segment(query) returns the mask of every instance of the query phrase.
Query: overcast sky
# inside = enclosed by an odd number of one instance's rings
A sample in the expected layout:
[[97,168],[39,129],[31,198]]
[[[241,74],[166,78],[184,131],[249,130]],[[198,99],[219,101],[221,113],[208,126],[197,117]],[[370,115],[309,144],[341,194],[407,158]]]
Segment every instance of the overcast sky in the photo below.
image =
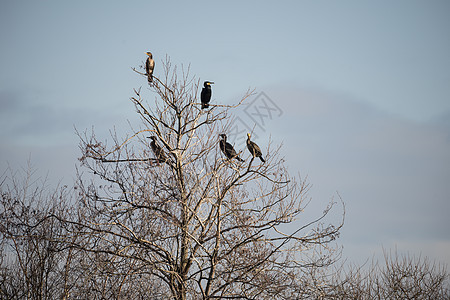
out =
[[134,88],[145,87],[145,79],[132,72],[131,67],[139,67],[145,59],[145,51],[152,51],[156,62],[155,74],[167,54],[175,64],[190,65],[191,72],[202,79],[214,81],[213,102],[234,103],[250,86],[267,98],[251,98],[256,107],[264,101],[277,105],[274,114],[264,120],[253,119],[248,110],[238,114],[241,121],[250,126],[256,122],[256,141],[264,148],[270,135],[276,143],[283,143],[283,151],[292,173],[307,176],[313,186],[311,193],[315,207],[324,207],[337,190],[346,204],[347,216],[340,242],[344,245],[344,255],[358,261],[381,253],[383,248],[400,250],[450,263],[450,68],[450,1],[230,1],[218,3],[211,1],[94,1],[0,1],[0,170],[23,167],[29,158],[39,173],[55,181],[72,182],[79,152],[74,127],[81,131],[93,127],[105,139],[110,128],[126,128],[128,120],[137,121],[130,99]]

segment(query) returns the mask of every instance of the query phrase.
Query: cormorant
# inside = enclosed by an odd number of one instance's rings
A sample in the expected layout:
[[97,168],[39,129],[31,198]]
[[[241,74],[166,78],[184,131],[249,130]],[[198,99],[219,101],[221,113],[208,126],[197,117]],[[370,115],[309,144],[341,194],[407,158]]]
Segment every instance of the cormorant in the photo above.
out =
[[201,97],[202,109],[204,108],[208,108],[212,93],[211,86],[211,84],[214,84],[214,82],[205,81],[204,83],[204,87],[202,89],[201,93]]
[[147,52],[145,53],[149,56],[148,57],[146,61],[146,73],[148,77],[148,81],[150,84],[153,80],[153,72],[155,64],[155,63],[152,57],[152,53],[151,52]]
[[250,140],[251,134],[249,133],[247,133],[247,141],[246,141],[248,149],[254,158],[255,157],[259,157],[262,162],[264,163],[265,161],[262,156],[262,153],[259,146],[255,143]]
[[154,136],[150,136],[152,137],[147,137],[153,140],[152,141],[150,144],[151,148],[159,162],[167,162],[168,160],[163,150],[156,142],[156,137]]
[[222,138],[219,143],[220,148],[227,158],[230,159],[234,158],[238,160],[239,161],[244,162],[244,160],[240,158],[231,144],[226,142],[227,136],[224,134],[222,134],[218,135]]

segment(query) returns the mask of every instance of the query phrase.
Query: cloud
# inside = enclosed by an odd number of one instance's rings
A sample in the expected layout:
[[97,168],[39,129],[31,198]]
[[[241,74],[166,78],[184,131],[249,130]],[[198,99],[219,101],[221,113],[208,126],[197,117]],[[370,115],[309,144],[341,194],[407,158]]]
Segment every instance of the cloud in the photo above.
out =
[[[320,207],[331,198],[335,191],[339,191],[346,203],[347,213],[342,242],[355,245],[354,249],[384,245],[388,247],[394,245],[396,241],[414,241],[415,248],[409,250],[419,252],[427,247],[429,239],[442,240],[443,244],[450,241],[450,221],[447,214],[450,209],[448,180],[450,176],[450,143],[448,127],[448,114],[443,115],[436,123],[421,123],[404,119],[399,116],[383,112],[349,95],[315,89],[269,87],[264,90],[280,107],[284,113],[281,119],[271,124],[268,132],[284,142],[284,150],[291,171],[307,175],[313,186],[311,194]],[[450,264],[450,256],[437,258]]]
[[[9,89],[0,92],[0,125],[2,129],[0,133],[0,156],[2,160],[0,164],[0,175],[7,168],[17,169],[26,168],[28,159],[41,176],[49,175],[49,179],[56,183],[61,177],[71,183],[75,175],[75,165],[80,154],[78,147],[79,139],[75,132],[74,126],[81,132],[93,127],[99,138],[108,137],[109,131],[116,126],[118,132],[121,133],[128,129],[127,117],[133,117],[133,114],[127,114],[127,110],[110,105],[103,109],[93,106],[82,106],[74,107],[70,100],[70,96],[61,99],[48,92],[42,92],[30,89],[19,91]],[[133,110],[131,103],[127,103],[129,111]]]
[[19,91],[10,89],[0,92],[0,123],[3,129],[0,134],[3,140],[7,140],[11,143],[33,144],[44,145],[72,142],[75,136],[74,131],[74,126],[81,130],[94,126],[103,132],[107,133],[109,129],[116,125],[122,126],[126,125],[127,116],[123,112],[133,112],[132,105],[126,101],[121,101],[119,106],[117,101],[108,103],[106,99],[102,98],[103,105],[93,97],[86,95],[86,99],[90,99],[76,105],[77,101],[70,95],[64,96],[55,95],[52,91],[40,91],[30,88]]

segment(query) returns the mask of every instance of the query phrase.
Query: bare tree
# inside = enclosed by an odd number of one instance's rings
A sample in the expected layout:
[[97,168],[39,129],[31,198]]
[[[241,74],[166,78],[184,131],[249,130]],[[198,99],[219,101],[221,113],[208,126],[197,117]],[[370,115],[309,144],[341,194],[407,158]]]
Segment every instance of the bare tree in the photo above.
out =
[[314,284],[313,290],[313,299],[381,299],[450,299],[450,286],[449,275],[444,265],[441,265],[426,258],[405,255],[401,255],[396,252],[389,252],[384,251],[384,262],[372,261],[371,265],[354,266],[344,262],[329,268],[314,269],[308,281]]
[[[219,135],[226,133],[233,121],[233,110],[243,104],[251,92],[247,92],[236,105],[210,104],[208,109],[202,109],[199,99],[199,81],[183,70],[177,71],[166,59],[162,79],[153,76],[148,90],[155,98],[151,103],[144,101],[144,93],[139,88],[131,99],[141,119],[141,126],[122,139],[112,132],[112,145],[98,140],[93,132],[80,134],[81,163],[93,176],[79,174],[76,188],[61,187],[48,192],[45,181],[34,181],[31,170],[23,182],[3,175],[0,180],[0,299],[307,299],[450,299],[447,269],[425,259],[386,253],[384,264],[373,263],[369,268],[333,264],[340,258],[340,251],[334,242],[343,224],[344,212],[335,226],[326,218],[336,202],[331,201],[322,214],[314,218],[304,212],[311,199],[307,195],[309,187],[305,180],[289,175],[281,154],[282,148],[273,146],[269,140],[261,151],[266,161],[258,160],[243,146],[235,145],[236,153],[244,160],[228,159],[219,149]],[[145,78],[146,73],[135,71]]]
[[47,192],[47,185],[45,180],[35,179],[31,167],[29,167],[23,181],[11,171],[0,178],[0,259],[0,299],[67,299],[70,290],[77,277],[69,273],[76,249],[67,247],[70,241],[65,239],[63,244],[59,237],[64,237],[67,232],[57,219],[47,217],[56,214],[66,220],[70,212],[68,201],[70,197],[66,186]]
[[[145,99],[140,88],[131,99],[143,123],[122,140],[113,133],[111,146],[97,139],[94,133],[80,134],[81,162],[94,175],[92,181],[79,176],[81,203],[77,221],[71,221],[74,225],[73,236],[82,234],[90,241],[77,247],[91,254],[93,266],[115,280],[113,293],[117,298],[129,296],[130,288],[140,278],[154,298],[193,299],[266,299],[299,297],[302,289],[304,270],[329,265],[335,260],[336,249],[329,245],[338,235],[344,219],[335,226],[323,222],[333,203],[318,217],[302,225],[299,218],[309,200],[307,196],[308,184],[303,180],[290,176],[280,155],[281,148],[269,144],[263,151],[267,163],[256,162],[250,153],[237,150],[246,161],[229,160],[222,156],[218,146],[219,134],[226,132],[232,121],[232,110],[242,104],[252,92],[247,92],[236,106],[210,104],[210,108],[202,111],[199,96],[199,81],[183,69],[179,71],[166,59],[161,79],[154,75],[148,89],[155,94],[155,100],[150,105]],[[155,136],[154,140],[164,152],[164,161],[151,151],[149,136]]]
[[447,270],[443,265],[439,265],[426,258],[417,257],[406,255],[401,256],[396,253],[398,252],[390,253],[385,252],[385,262],[384,267],[380,268],[377,277],[371,281],[371,294],[375,294],[380,299],[450,299],[450,294],[448,276]]

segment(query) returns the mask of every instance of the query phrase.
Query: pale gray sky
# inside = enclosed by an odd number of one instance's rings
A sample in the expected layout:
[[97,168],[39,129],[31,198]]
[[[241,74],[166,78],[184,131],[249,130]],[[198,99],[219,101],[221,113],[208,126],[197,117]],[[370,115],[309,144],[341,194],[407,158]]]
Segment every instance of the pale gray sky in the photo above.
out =
[[166,54],[176,63],[190,64],[192,73],[202,78],[215,81],[212,101],[233,102],[250,87],[266,93],[284,113],[268,121],[263,130],[259,129],[257,141],[262,147],[270,134],[276,142],[282,142],[291,172],[308,175],[317,207],[322,207],[338,190],[347,204],[347,218],[341,241],[348,256],[361,259],[394,247],[450,263],[450,221],[446,215],[450,206],[450,1],[246,1],[231,1],[220,3],[208,1],[131,1],[120,3],[108,1],[2,1],[0,5],[0,139],[0,168],[24,166],[29,157],[42,174],[49,173],[50,178],[71,182],[78,152],[74,126],[81,130],[94,126],[100,136],[114,126],[120,129],[127,126],[127,119],[136,120],[131,102],[132,89],[145,85],[145,81],[130,70],[145,61],[145,51],[152,50],[157,63],[155,74]]

